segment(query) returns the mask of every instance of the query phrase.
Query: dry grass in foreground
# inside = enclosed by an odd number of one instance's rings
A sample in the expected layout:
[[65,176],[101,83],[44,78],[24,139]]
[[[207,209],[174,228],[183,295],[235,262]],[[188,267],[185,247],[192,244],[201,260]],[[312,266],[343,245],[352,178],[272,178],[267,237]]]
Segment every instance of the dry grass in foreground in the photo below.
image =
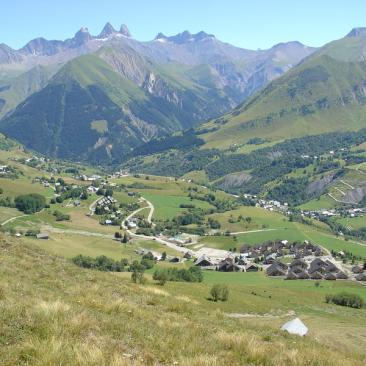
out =
[[151,284],[143,286],[132,284],[126,279],[111,274],[81,269],[63,259],[51,256],[38,249],[3,238],[0,244],[0,362],[3,366],[24,365],[201,365],[290,365],[303,366],[308,365],[351,366],[364,365],[365,361],[352,354],[344,354],[335,349],[324,346],[309,338],[292,337],[269,328],[226,318],[220,311],[209,313],[203,311],[196,302],[190,302],[189,298]]

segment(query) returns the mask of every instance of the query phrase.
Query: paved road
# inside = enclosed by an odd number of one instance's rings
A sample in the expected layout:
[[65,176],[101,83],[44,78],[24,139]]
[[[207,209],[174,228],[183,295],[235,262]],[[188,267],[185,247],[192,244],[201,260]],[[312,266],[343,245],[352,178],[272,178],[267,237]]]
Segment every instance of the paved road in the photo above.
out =
[[194,251],[191,250],[184,247],[181,247],[175,244],[161,238],[157,237],[148,236],[134,233],[129,229],[125,226],[124,222],[129,220],[139,212],[144,209],[150,208],[150,211],[147,218],[147,222],[151,223],[152,217],[155,209],[152,203],[144,198],[142,196],[142,198],[148,205],[147,207],[143,207],[138,209],[133,212],[123,221],[122,226],[131,237],[146,240],[153,240],[169,247],[181,253],[187,253],[194,254]]
[[[134,211],[128,216],[124,219],[122,224],[123,228],[127,228],[124,223],[126,221],[128,221],[138,213],[141,211],[146,209],[149,208],[148,206],[146,207],[142,207]],[[148,222],[150,222],[149,220]]]

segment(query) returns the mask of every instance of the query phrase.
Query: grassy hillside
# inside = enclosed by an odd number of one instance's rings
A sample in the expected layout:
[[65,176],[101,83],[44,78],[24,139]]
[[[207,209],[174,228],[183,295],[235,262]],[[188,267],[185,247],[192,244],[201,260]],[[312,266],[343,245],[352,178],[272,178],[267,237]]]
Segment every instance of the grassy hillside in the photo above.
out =
[[312,134],[343,130],[354,130],[365,126],[364,107],[366,98],[363,86],[366,70],[363,54],[366,38],[364,34],[356,37],[348,37],[329,43],[304,60],[297,66],[278,79],[274,81],[247,101],[219,119],[210,122],[202,126],[202,131],[208,131],[204,136],[207,147],[227,148],[234,144],[242,144],[254,137],[259,137],[274,141]]
[[[303,282],[295,286],[287,282],[273,280],[271,291],[265,278],[249,275],[246,283],[238,282],[239,277],[231,274],[217,278],[209,273],[202,284],[171,283],[162,288],[151,283],[144,285],[132,285],[127,274],[117,275],[81,269],[60,258],[50,256],[32,246],[2,238],[1,242],[0,301],[2,326],[0,332],[2,365],[36,365],[57,364],[80,365],[152,365],[165,364],[196,365],[217,365],[227,361],[234,365],[244,364],[261,365],[362,365],[365,361],[364,350],[357,346],[366,332],[361,320],[365,311],[344,308],[340,309],[324,303],[324,294],[342,290],[342,283],[326,283],[318,289]],[[291,337],[279,331],[278,327],[289,317],[287,309],[295,309],[311,329],[308,338]],[[233,283],[230,287],[232,298],[226,303],[214,303],[206,299],[211,284],[222,281]],[[270,321],[258,317],[238,318],[227,317],[226,313],[265,313],[275,310]],[[342,324],[340,328],[335,321],[334,314]],[[254,288],[258,296],[250,295]],[[285,306],[284,297],[289,301]],[[354,286],[353,291],[360,291]]]
[[50,67],[42,66],[37,66],[27,71],[15,76],[9,78],[5,80],[0,80],[0,118],[13,109],[20,103],[33,93],[38,91],[44,87],[55,72],[59,69],[60,65],[48,66]]
[[[132,51],[126,53],[103,47],[98,53],[85,55],[76,58],[64,65],[48,83],[44,68],[38,68],[18,77],[10,87],[5,86],[0,97],[4,97],[0,107],[7,111],[31,94],[26,100],[19,104],[12,113],[4,117],[0,124],[0,130],[19,141],[29,148],[50,156],[78,160],[88,160],[94,163],[109,163],[120,162],[132,149],[155,137],[194,126],[199,122],[220,114],[233,106],[214,76],[209,81],[199,70],[194,76],[189,67],[179,67],[176,63],[166,67],[154,64]],[[94,128],[97,121],[104,121],[103,129]]]
[[220,126],[220,120],[204,125],[203,128],[213,128],[218,125],[218,129],[203,136],[207,143],[206,147],[214,147],[227,148],[234,144],[241,144],[255,137],[267,138],[271,141],[278,141],[284,138],[292,138],[312,134],[329,132],[333,131],[356,130],[365,126],[364,111],[365,97],[363,87],[363,81],[366,75],[366,69],[363,62],[346,62],[337,60],[325,55],[318,55],[313,57],[299,66],[290,71],[284,76],[273,82],[248,102],[238,107],[230,114],[223,116],[221,120],[226,122]]
[[[320,179],[325,171],[331,172],[330,168],[317,169],[313,162],[305,161],[301,156],[316,156],[325,154],[332,150],[352,148],[363,143],[366,123],[366,95],[364,85],[366,77],[366,65],[363,55],[366,38],[362,33],[356,37],[349,36],[324,46],[281,77],[275,80],[247,101],[239,105],[231,112],[208,122],[196,128],[196,135],[200,140],[199,144],[192,142],[191,146],[171,148],[166,153],[151,148],[150,153],[155,155],[131,160],[125,165],[136,171],[141,171],[165,175],[195,177],[205,184],[210,183],[233,193],[252,193],[278,199],[278,191],[287,191],[291,194],[280,198],[293,205],[298,205],[315,197],[304,196],[300,188]],[[344,174],[338,169],[345,165],[352,165],[351,160],[358,164],[364,163],[364,152],[354,153],[349,162],[339,161],[338,167],[333,167],[333,173]],[[293,179],[291,183],[297,190],[292,192],[282,184],[286,178]],[[149,155],[147,149],[142,155]]]

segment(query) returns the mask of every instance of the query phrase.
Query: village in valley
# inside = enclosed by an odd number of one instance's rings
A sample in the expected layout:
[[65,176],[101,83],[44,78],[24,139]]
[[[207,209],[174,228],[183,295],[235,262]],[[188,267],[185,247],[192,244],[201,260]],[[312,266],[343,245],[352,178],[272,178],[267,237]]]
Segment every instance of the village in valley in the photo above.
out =
[[[268,296],[269,301],[276,297],[274,291],[297,291],[292,284],[299,286],[298,296],[304,291],[319,291],[318,300],[327,291],[333,292],[340,288],[346,291],[350,286],[361,294],[366,282],[366,244],[325,228],[326,219],[363,219],[364,209],[356,206],[345,208],[314,210],[294,208],[287,203],[250,194],[234,195],[196,182],[189,178],[179,178],[130,173],[124,169],[109,174],[103,171],[34,156],[28,158],[21,149],[15,157],[5,157],[1,168],[2,230],[4,234],[25,245],[31,245],[53,255],[65,257],[80,267],[120,272],[129,276],[135,266],[142,272],[138,275],[160,284],[186,282],[191,286],[201,284],[229,290],[235,302],[226,310],[229,317],[275,317],[270,302],[262,315],[253,308],[247,313],[241,308],[242,290],[248,296]],[[280,317],[276,327],[302,336],[314,331],[314,326],[309,328],[307,312],[298,305]],[[35,211],[27,211],[16,204],[24,190],[44,197],[44,204]],[[281,315],[283,299],[277,299],[276,310]]]
[[[64,170],[47,159],[35,155],[29,158],[11,158],[11,160],[23,165],[49,171],[49,177],[35,176],[32,180],[33,184],[38,184],[54,192],[50,203],[58,204],[65,209],[80,208],[84,200],[93,201],[83,213],[92,220],[98,220],[97,225],[109,227],[116,230],[113,239],[140,243],[134,250],[138,256],[151,255],[157,261],[166,261],[176,266],[187,261],[207,271],[230,272],[264,272],[267,276],[282,278],[288,280],[343,280],[366,281],[366,272],[362,259],[350,256],[343,251],[330,250],[317,243],[307,240],[290,242],[286,237],[278,237],[254,245],[245,243],[245,236],[242,243],[238,242],[236,233],[217,225],[212,225],[212,220],[205,223],[203,231],[187,226],[186,233],[183,226],[172,229],[172,222],[158,220],[154,218],[154,205],[143,196],[143,192],[149,182],[156,180],[161,181],[160,177],[132,175],[128,170],[119,170],[110,175],[96,174],[74,174],[78,170],[69,169],[73,183],[69,184],[62,178],[56,178]],[[282,203],[275,200],[266,200],[250,194],[239,195],[226,195],[233,207],[241,206],[236,201],[244,200],[257,209],[290,218],[293,213],[287,202]],[[200,243],[208,236],[236,239],[235,247],[228,250],[221,248],[213,248]],[[323,217],[341,216],[337,209],[327,210],[297,211],[302,217],[321,221]],[[192,192],[205,191],[205,196],[198,199],[206,200],[208,189],[205,185],[192,189],[195,185],[192,180],[182,178],[181,182],[192,201]],[[168,248],[178,254],[166,256],[165,252],[150,250],[143,247],[143,242],[152,240]],[[354,207],[340,211],[350,217],[362,217],[366,209]],[[39,239],[49,239],[50,235],[47,231],[42,230],[35,235]],[[0,170],[1,174],[5,175],[15,170],[4,164]],[[164,177],[165,182],[172,184],[180,183],[172,177]],[[114,197],[115,192],[125,197],[124,203]],[[192,211],[194,205],[180,205]],[[123,180],[132,181],[132,184],[125,184]],[[198,227],[202,229],[202,221]],[[16,233],[18,238],[22,233]],[[147,211],[147,215],[140,216]],[[265,228],[261,231],[271,230]]]
[[3,2],[0,15],[4,31],[0,46],[0,366],[366,366],[366,26],[361,26],[365,18],[366,2],[353,0],[319,1],[148,1],[49,1],[19,0]]

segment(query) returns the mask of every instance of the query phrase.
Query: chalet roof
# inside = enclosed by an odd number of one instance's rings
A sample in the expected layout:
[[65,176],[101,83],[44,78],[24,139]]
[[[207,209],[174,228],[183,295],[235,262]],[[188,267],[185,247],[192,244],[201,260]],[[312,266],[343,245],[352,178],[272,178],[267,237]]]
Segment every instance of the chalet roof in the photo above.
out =
[[324,276],[324,279],[329,280],[336,280],[336,276],[332,273],[328,273],[330,272],[326,273]]
[[327,265],[325,269],[329,272],[338,272],[339,270],[337,266],[335,264],[328,260],[326,260],[326,263]]
[[321,272],[322,270],[323,269],[327,267],[327,263],[322,260],[323,259],[317,258],[310,263],[309,272],[310,273],[316,272],[317,271]]
[[307,271],[303,271],[297,275],[299,279],[309,279],[310,277]]
[[352,272],[355,273],[363,273],[364,270],[363,269],[361,266],[355,265],[357,266],[352,267]]
[[315,258],[311,263],[311,265],[325,265],[326,262],[319,258]]
[[294,259],[289,266],[290,267],[292,268],[295,267],[307,268],[308,266],[308,265],[304,260],[300,259]]
[[272,276],[283,276],[286,274],[287,266],[282,263],[278,262],[275,262],[266,269],[266,271],[267,275]]
[[294,280],[298,279],[298,277],[294,272],[290,271],[289,271],[286,277],[287,280]]
[[299,274],[303,272],[304,268],[303,268],[299,266],[294,266],[296,267],[292,267],[291,270],[293,272],[297,274]]
[[355,277],[357,281],[366,281],[366,275],[365,273],[361,273],[359,274]]
[[214,265],[210,259],[205,255],[203,255],[197,259],[195,263],[195,265],[206,266],[212,266]]
[[348,278],[347,274],[343,273],[345,272],[340,271],[336,274],[336,278],[339,279],[346,279]]
[[258,270],[258,266],[252,263],[248,263],[244,268],[245,268],[245,272],[246,271],[253,269],[251,270]]
[[318,280],[323,279],[323,276],[320,272],[316,271],[312,273],[311,273],[310,277],[311,279]]

